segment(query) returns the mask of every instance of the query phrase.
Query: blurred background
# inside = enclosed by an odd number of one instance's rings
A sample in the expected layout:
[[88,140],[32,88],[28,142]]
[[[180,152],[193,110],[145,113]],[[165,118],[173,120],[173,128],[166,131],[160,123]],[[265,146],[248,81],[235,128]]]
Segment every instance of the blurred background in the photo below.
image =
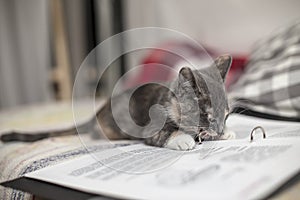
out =
[[[173,0],[36,0],[20,1],[16,0],[0,0],[0,110],[20,105],[58,101],[71,99],[73,83],[78,69],[85,58],[92,49],[104,40],[113,35],[132,28],[151,27],[160,27],[173,29],[187,35],[200,42],[213,56],[225,53],[233,54],[235,66],[244,65],[251,50],[251,46],[259,39],[280,27],[300,19],[300,1],[294,0],[283,1],[279,0],[245,0],[241,1],[233,0],[218,1],[214,0],[191,0],[187,1]],[[154,51],[147,50],[124,55],[114,62],[105,73],[99,84],[97,95],[104,96],[110,93],[116,80],[132,67],[142,64],[160,61]],[[100,66],[95,64],[89,69],[89,73],[80,80],[81,86],[77,94],[78,98],[86,97],[96,81],[95,74]],[[174,48],[183,48],[184,45],[170,39],[169,41],[161,41],[161,45],[172,44]],[[146,70],[145,74],[137,74],[137,82],[142,77],[156,75]],[[120,48],[122,48],[122,41],[120,41]],[[139,38],[146,41],[148,38]]]

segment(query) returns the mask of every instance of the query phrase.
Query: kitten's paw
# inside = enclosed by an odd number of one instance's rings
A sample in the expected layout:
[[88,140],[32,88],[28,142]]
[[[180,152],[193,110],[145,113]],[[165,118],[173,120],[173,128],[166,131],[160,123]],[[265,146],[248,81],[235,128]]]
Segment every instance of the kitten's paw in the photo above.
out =
[[235,139],[236,138],[236,134],[232,131],[226,128],[223,135],[219,138],[222,140],[226,140]]
[[194,138],[190,135],[182,133],[171,136],[170,137],[164,146],[165,147],[170,149],[179,150],[189,150],[194,148],[196,144]]

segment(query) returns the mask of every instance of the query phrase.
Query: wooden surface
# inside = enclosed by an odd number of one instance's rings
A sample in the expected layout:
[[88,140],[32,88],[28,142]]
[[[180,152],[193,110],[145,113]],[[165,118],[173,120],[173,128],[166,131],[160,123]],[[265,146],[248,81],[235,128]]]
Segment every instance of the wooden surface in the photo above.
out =
[[60,100],[67,100],[71,99],[72,91],[71,78],[71,74],[69,56],[69,52],[67,42],[66,32],[65,28],[64,21],[63,9],[61,0],[50,0],[51,11],[51,15],[53,26],[53,32],[54,52],[56,60],[56,65],[53,70],[51,76],[52,81],[56,83],[58,87],[58,91],[57,98]]

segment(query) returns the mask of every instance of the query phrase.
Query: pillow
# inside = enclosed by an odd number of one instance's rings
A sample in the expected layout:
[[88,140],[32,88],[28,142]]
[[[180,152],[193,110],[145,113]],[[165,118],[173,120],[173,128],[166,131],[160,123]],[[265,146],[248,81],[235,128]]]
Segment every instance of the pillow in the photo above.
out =
[[281,28],[266,38],[256,43],[250,56],[244,72],[237,82],[231,88],[228,96],[231,104],[235,108],[243,108],[239,111],[252,111],[276,117],[279,117],[299,121],[300,117],[300,21],[287,27]]

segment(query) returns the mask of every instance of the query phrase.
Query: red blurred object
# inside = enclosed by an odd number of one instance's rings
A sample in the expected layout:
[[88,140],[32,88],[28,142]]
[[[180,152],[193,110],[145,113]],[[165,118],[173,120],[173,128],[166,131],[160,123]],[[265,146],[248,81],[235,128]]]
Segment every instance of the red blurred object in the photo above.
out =
[[178,63],[183,61],[187,61],[192,58],[199,58],[200,61],[201,58],[214,57],[214,54],[210,51],[194,44],[186,42],[179,42],[171,42],[165,43],[161,45],[156,49],[154,49],[143,59],[142,64],[142,68],[138,75],[128,82],[127,81],[126,87],[132,87],[141,84],[153,81],[166,81],[170,80],[170,70],[165,69],[161,66],[166,66],[170,67],[175,68]]
[[225,84],[226,88],[228,88],[237,81],[240,76],[243,72],[247,62],[247,56],[234,56],[233,54],[232,59],[233,57],[232,64],[230,70],[227,75]]
[[[171,67],[175,67],[177,63],[184,59],[172,52],[184,52],[185,56],[185,59],[194,58],[199,58],[199,60],[204,57],[208,55],[212,57],[212,58],[216,58],[218,55],[211,50],[205,50],[198,46],[189,43],[183,42],[170,42],[164,44],[159,48],[153,50],[143,59],[142,64],[143,66],[139,74],[127,83],[127,87],[131,87],[153,81],[168,81],[168,75],[169,71],[166,70],[161,67],[163,65]],[[227,88],[234,83],[243,71],[247,58],[246,56],[233,56],[233,60],[231,68],[227,76],[226,83]]]

